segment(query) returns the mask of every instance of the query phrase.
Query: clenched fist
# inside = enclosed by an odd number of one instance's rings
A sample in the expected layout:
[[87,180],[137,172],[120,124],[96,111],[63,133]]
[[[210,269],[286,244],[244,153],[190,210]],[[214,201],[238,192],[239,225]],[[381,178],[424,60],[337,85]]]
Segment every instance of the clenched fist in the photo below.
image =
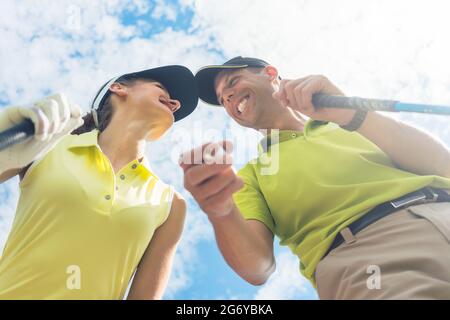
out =
[[10,128],[26,119],[30,119],[34,123],[35,132],[34,136],[29,138],[22,143],[11,146],[4,150],[0,151],[0,173],[12,169],[19,169],[42,157],[50,150],[66,135],[83,124],[80,107],[72,102],[63,93],[57,93],[35,102],[30,106],[10,106],[0,111],[0,132]]
[[335,108],[315,108],[312,102],[313,95],[317,93],[322,93],[332,95],[344,95],[342,91],[327,78],[321,75],[311,75],[306,77],[293,80],[287,79],[281,80],[279,90],[273,93],[273,97],[280,101],[282,105],[301,112],[303,114],[315,120],[335,122],[340,125],[345,125],[349,123],[355,114],[355,110]]
[[179,162],[184,172],[184,187],[190,192],[201,208],[210,217],[214,217],[228,215],[234,207],[232,195],[243,187],[243,181],[237,176],[232,164],[232,146],[231,142],[225,141],[218,143],[208,143],[182,154]]

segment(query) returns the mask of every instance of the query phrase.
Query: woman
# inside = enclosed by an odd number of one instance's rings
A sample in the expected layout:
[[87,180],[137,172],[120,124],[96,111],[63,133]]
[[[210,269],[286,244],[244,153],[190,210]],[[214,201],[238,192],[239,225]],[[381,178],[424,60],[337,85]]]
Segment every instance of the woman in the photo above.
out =
[[[0,299],[122,299],[132,278],[128,299],[156,299],[161,298],[170,273],[173,256],[183,228],[186,206],[182,197],[170,186],[163,183],[150,169],[144,154],[146,142],[158,139],[177,121],[187,116],[195,109],[198,99],[194,78],[187,68],[180,66],[167,66],[124,75],[111,80],[102,87],[94,100],[92,111],[83,118],[84,123],[69,135],[65,135],[81,123],[78,108],[69,104],[64,98],[47,100],[36,105],[33,109],[9,109],[9,120],[18,114],[32,119],[35,124],[39,149],[52,149],[44,154],[39,150],[32,155],[34,162],[21,169],[2,170],[0,178],[3,181],[16,174],[20,176],[20,195],[15,219],[0,262]],[[20,146],[13,146],[9,155],[21,152]],[[55,145],[50,148],[44,144],[47,140]]]

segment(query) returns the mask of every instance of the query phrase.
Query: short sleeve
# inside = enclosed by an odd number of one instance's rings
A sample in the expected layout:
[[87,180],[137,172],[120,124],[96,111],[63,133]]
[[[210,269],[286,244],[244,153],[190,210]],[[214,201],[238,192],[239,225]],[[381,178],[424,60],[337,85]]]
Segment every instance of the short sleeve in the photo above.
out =
[[265,224],[270,229],[273,234],[275,234],[275,223],[262,193],[253,168],[252,164],[248,164],[238,172],[238,176],[242,178],[244,183],[244,187],[233,195],[234,202],[240,211],[243,217],[248,220],[253,219],[257,220]]

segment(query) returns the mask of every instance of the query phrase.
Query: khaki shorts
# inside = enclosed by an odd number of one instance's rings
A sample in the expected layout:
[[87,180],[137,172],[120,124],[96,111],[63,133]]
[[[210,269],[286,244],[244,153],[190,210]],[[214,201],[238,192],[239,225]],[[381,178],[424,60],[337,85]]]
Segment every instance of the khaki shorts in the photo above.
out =
[[317,266],[315,275],[318,292],[320,299],[450,299],[450,202],[415,205],[395,212],[373,223],[355,235],[347,228],[341,231],[345,240],[343,244],[331,251]]

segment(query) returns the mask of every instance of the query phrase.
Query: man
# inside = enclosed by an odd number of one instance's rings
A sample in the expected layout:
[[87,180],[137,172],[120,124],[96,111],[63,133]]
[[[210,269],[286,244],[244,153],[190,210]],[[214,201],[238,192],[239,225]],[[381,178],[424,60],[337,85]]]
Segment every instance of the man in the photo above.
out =
[[[263,284],[275,269],[273,250],[273,235],[279,236],[282,245],[286,245],[300,258],[300,271],[316,286],[320,299],[450,299],[450,151],[441,143],[426,133],[379,113],[340,109],[315,108],[311,103],[313,94],[320,93],[339,95],[344,94],[324,76],[310,76],[294,80],[280,80],[277,69],[261,59],[237,57],[219,66],[207,66],[196,74],[201,100],[213,105],[223,105],[230,117],[243,126],[258,129],[269,129],[270,133],[262,141],[260,158],[279,159],[278,170],[271,174],[262,174],[264,162],[249,163],[236,175],[231,166],[231,145],[223,141],[226,164],[192,163],[186,161],[193,153],[211,149],[211,145],[205,145],[186,155],[181,164],[185,175],[185,185],[208,216],[214,229],[218,245],[226,261],[242,278],[255,285]],[[220,157],[213,152],[204,156],[203,160]],[[277,138],[274,128],[280,130]]]

